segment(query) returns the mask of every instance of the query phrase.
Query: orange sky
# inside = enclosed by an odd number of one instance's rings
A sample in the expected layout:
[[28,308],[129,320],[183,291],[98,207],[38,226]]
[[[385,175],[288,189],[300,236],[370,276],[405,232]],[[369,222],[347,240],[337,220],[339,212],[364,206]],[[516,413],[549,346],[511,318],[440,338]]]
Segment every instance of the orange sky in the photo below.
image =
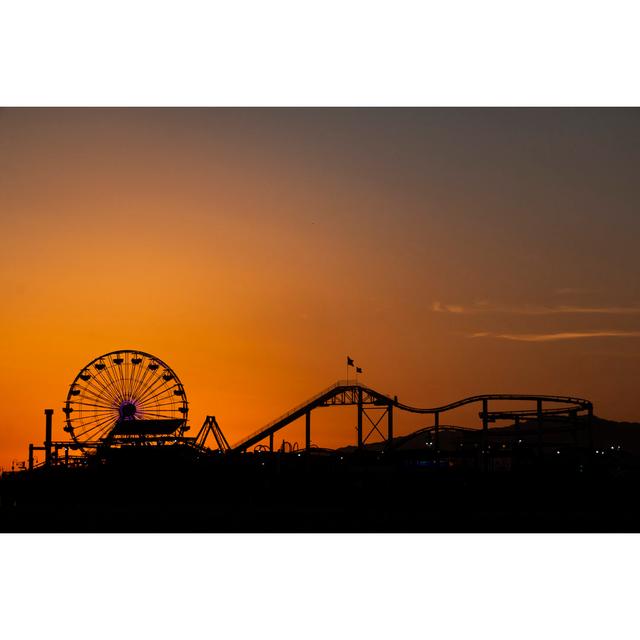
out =
[[[45,406],[55,408],[54,437],[63,438],[61,408],[74,375],[95,356],[120,348],[136,348],[158,355],[176,370],[187,390],[192,428],[214,413],[232,443],[342,376],[347,353],[365,369],[364,381],[413,405],[432,406],[475,393],[512,392],[575,394],[594,400],[596,413],[614,419],[640,419],[636,398],[640,374],[640,270],[637,256],[640,147],[640,113],[636,110],[347,110],[144,110],[0,110],[0,289],[0,391],[5,400],[0,425],[0,466],[26,457],[28,442],[43,440]],[[355,412],[323,410],[313,441],[328,446],[352,441]],[[415,417],[399,421],[399,431],[423,425]]]

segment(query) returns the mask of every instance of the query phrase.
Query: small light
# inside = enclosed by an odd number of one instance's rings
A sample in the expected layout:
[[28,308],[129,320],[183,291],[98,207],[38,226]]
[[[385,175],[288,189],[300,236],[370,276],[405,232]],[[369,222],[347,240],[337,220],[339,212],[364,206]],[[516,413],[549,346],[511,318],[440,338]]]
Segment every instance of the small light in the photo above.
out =
[[556,452],[559,456],[560,452],[558,449]]
[[518,443],[522,443],[522,440],[520,439],[519,438]]

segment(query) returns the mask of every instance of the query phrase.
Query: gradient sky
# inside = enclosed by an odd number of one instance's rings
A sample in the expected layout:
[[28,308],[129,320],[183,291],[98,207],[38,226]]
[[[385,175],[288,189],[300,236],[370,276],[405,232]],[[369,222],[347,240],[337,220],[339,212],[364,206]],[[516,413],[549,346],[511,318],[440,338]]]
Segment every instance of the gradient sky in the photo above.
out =
[[[74,375],[95,356],[120,348],[136,348],[158,355],[175,369],[187,389],[193,431],[213,413],[232,443],[344,375],[347,353],[365,369],[365,382],[410,404],[432,406],[481,392],[555,393],[582,396],[594,401],[596,414],[613,419],[640,420],[636,399],[640,380],[640,179],[640,110],[556,109],[6,109],[0,111],[0,336],[0,391],[5,402],[0,423],[0,466],[26,457],[28,441],[43,441],[45,407],[54,407],[54,437],[63,439],[61,408]],[[314,413],[314,442],[329,446],[354,442],[355,411],[325,409]],[[425,425],[414,417],[398,420],[399,432]],[[477,417],[459,416],[459,423],[473,425]],[[286,438],[301,441],[302,425]]]

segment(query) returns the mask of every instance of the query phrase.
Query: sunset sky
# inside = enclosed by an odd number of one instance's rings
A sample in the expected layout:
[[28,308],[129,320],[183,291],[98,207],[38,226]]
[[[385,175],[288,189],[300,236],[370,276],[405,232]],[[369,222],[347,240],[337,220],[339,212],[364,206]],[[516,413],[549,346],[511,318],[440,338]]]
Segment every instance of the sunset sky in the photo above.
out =
[[[364,369],[363,381],[412,405],[433,406],[478,393],[555,393],[591,398],[598,416],[639,421],[640,351],[640,179],[640,111],[619,109],[5,109],[0,112],[0,337],[0,390],[5,403],[0,422],[0,466],[27,458],[27,444],[44,440],[44,408],[54,408],[54,438],[63,439],[61,410],[72,378],[95,356],[121,348],[141,349],[159,356],[175,369],[187,391],[193,433],[207,414],[215,415],[231,443],[343,376],[348,354]],[[355,411],[324,409],[317,419],[314,443],[329,446],[354,442]],[[398,432],[426,424],[416,416],[398,419]],[[477,417],[462,413],[459,424],[477,424]],[[301,441],[301,426],[286,438]]]

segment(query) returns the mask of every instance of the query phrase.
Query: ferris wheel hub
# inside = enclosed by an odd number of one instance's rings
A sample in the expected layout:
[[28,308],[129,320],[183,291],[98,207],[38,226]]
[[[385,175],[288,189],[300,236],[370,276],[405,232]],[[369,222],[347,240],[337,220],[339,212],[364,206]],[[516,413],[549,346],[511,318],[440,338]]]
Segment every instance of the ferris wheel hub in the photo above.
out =
[[126,402],[121,404],[119,408],[120,419],[133,419],[137,412],[137,408],[136,404],[130,402]]

